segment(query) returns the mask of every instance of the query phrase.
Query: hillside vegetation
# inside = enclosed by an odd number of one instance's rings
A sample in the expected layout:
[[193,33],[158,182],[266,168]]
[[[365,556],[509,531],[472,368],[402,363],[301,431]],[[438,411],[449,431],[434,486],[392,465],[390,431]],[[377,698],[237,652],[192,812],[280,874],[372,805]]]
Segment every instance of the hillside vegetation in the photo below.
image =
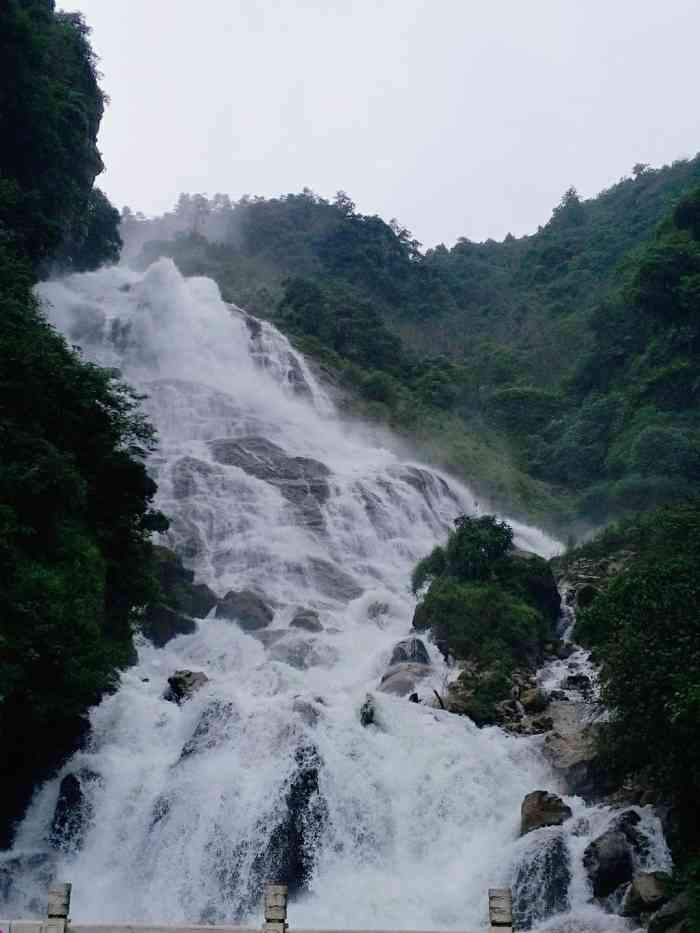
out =
[[19,816],[36,783],[71,750],[85,726],[84,713],[116,682],[118,669],[132,660],[134,607],[144,604],[153,588],[149,566],[149,531],[166,527],[165,519],[149,508],[156,486],[146,474],[143,457],[154,437],[138,411],[138,400],[107,372],[86,363],[47,322],[31,290],[39,274],[51,268],[86,269],[119,256],[118,213],[92,184],[103,165],[95,141],[104,103],[85,24],[79,15],[56,13],[50,0],[8,0],[0,5],[0,390],[0,733],[3,747],[0,774],[0,847],[9,841],[12,819]]
[[632,175],[587,202],[568,189],[546,225],[531,236],[476,244],[462,239],[451,249],[442,246],[423,252],[406,227],[359,213],[343,191],[331,202],[308,190],[274,199],[182,196],[172,213],[150,221],[125,209],[121,229],[128,245],[143,265],[163,254],[172,256],[186,274],[212,275],[226,298],[275,321],[344,386],[352,389],[350,408],[411,436],[421,453],[462,476],[499,506],[561,530],[580,520],[597,523],[643,506],[682,500],[698,477],[697,415],[698,201],[700,157],[659,169],[637,164]]

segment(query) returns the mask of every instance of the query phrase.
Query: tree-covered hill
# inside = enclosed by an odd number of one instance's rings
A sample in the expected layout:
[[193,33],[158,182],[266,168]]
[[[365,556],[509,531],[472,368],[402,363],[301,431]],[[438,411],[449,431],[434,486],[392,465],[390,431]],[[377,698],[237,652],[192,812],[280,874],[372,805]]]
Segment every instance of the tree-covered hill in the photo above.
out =
[[[631,175],[591,200],[581,200],[573,188],[567,190],[548,223],[531,236],[479,243],[460,240],[451,250],[443,246],[423,252],[404,226],[361,214],[343,191],[331,203],[308,190],[274,199],[182,196],[172,212],[152,221],[124,210],[121,228],[132,254],[143,264],[162,254],[172,255],[186,274],[208,274],[217,280],[225,297],[274,320],[361,398],[361,411],[413,436],[422,451],[475,483],[478,490],[505,508],[563,527],[576,518],[598,521],[644,504],[681,499],[696,478],[697,441],[694,410],[697,373],[693,316],[696,236],[692,222],[673,213],[682,198],[686,217],[694,212],[692,191],[700,182],[700,156],[658,169],[638,164]],[[663,311],[668,275],[670,299],[679,308]],[[673,452],[660,460],[654,453],[669,442]]]
[[131,661],[134,607],[143,604],[151,592],[149,531],[165,527],[163,517],[149,508],[156,487],[144,468],[143,454],[152,442],[152,432],[139,413],[137,399],[107,372],[89,364],[47,322],[31,290],[38,274],[51,268],[86,269],[119,256],[118,213],[92,183],[103,166],[95,140],[104,104],[85,24],[78,14],[56,13],[52,0],[5,0],[0,6],[0,383],[0,734],[3,740],[0,773],[0,847],[9,841],[12,819],[20,815],[36,783],[70,751],[84,727],[84,714],[116,680],[117,670]]

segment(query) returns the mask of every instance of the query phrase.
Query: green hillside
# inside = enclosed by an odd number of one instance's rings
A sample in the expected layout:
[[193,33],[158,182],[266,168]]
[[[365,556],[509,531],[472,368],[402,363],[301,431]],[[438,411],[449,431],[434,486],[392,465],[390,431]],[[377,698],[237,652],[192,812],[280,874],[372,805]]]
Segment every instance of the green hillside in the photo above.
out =
[[658,169],[636,165],[633,174],[593,199],[581,201],[573,188],[566,192],[548,223],[531,236],[479,243],[461,240],[451,249],[441,246],[425,252],[402,225],[359,213],[343,191],[331,203],[308,190],[274,199],[181,196],[173,212],[152,221],[126,211],[121,220],[125,240],[143,245],[137,260],[144,265],[160,255],[172,255],[184,273],[213,276],[225,298],[276,322],[345,387],[351,389],[349,408],[409,436],[420,452],[472,482],[478,492],[499,506],[559,528],[578,522],[596,523],[637,508],[682,499],[697,478],[696,390],[697,240],[693,191],[700,182],[700,157]]

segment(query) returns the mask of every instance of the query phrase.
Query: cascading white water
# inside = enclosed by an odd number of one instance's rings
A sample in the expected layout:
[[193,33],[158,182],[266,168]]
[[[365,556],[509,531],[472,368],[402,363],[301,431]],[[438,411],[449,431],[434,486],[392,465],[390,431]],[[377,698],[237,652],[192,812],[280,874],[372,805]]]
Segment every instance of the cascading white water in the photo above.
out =
[[[299,884],[291,914],[294,925],[329,927],[476,928],[484,923],[487,887],[516,882],[536,901],[543,868],[537,860],[550,836],[560,837],[564,863],[570,866],[569,908],[594,925],[605,915],[586,905],[590,895],[580,862],[582,849],[610,820],[609,810],[573,798],[571,828],[544,829],[518,840],[521,800],[533,789],[560,790],[540,751],[541,738],[512,738],[496,728],[477,729],[468,719],[376,691],[394,646],[410,629],[414,603],[409,587],[411,566],[442,540],[457,514],[478,510],[470,491],[432,469],[405,461],[338,420],[332,401],[282,335],[224,304],[213,281],[182,278],[170,260],[160,260],[143,275],[118,267],[42,285],[51,318],[91,359],[119,369],[147,397],[145,407],[159,433],[159,446],[149,465],[159,484],[158,506],[173,519],[167,541],[218,594],[247,588],[263,594],[276,613],[264,637],[247,634],[231,621],[209,617],[159,650],[141,639],[138,665],[123,674],[121,688],[92,711],[90,743],[38,792],[5,859],[4,914],[41,914],[48,876],[74,882],[72,917],[82,921],[228,921],[259,916],[260,885],[281,870]],[[85,798],[81,844],[50,835],[60,778],[79,773]],[[209,682],[181,707],[162,698],[168,676],[178,668],[205,672]],[[416,688],[426,701],[452,675],[430,642],[431,673]],[[640,809],[650,844],[648,864],[662,868],[669,860],[654,817]],[[537,530],[514,523],[518,545],[550,556],[558,544]],[[313,634],[288,626],[297,607],[316,610],[324,630]],[[264,463],[294,467],[292,483],[271,483]],[[368,692],[375,696],[375,723],[363,727],[359,712]]]

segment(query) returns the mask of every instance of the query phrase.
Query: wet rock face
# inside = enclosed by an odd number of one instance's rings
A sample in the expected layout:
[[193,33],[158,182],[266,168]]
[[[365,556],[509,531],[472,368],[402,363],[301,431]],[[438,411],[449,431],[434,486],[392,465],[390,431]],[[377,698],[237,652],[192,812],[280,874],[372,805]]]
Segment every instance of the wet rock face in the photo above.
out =
[[153,604],[148,606],[140,625],[141,632],[157,647],[163,647],[174,638],[182,634],[191,634],[197,629],[196,621],[163,604]]
[[242,438],[212,440],[209,445],[215,459],[221,463],[238,467],[250,475],[276,486],[284,497],[295,506],[303,523],[312,528],[320,530],[325,526],[320,506],[326,502],[330,494],[327,478],[330,474],[329,469],[321,462],[305,457],[290,457],[284,449],[262,437],[247,436]]
[[688,916],[690,908],[690,900],[688,892],[682,892],[659,909],[650,920],[647,933],[691,933],[691,928]]
[[266,602],[254,592],[248,590],[238,591],[231,590],[218,602],[215,614],[217,618],[224,618],[237,622],[241,628],[248,632],[267,627],[272,621],[274,617],[274,612]]
[[316,639],[301,636],[300,634],[294,635],[290,634],[275,642],[270,649],[270,658],[285,663],[299,670],[304,670],[317,665],[326,663],[336,657],[335,652],[326,646],[319,646]]
[[344,602],[354,600],[362,594],[363,590],[351,576],[334,564],[321,558],[308,558],[308,566],[314,582],[324,596]]
[[403,640],[397,643],[394,648],[389,662],[390,666],[404,662],[429,665],[431,662],[426,648],[422,640],[418,638],[412,637]]
[[187,700],[207,683],[209,679],[203,672],[195,672],[188,670],[180,670],[175,672],[172,676],[168,678],[168,687],[163,696],[164,699],[179,705]]
[[61,781],[51,827],[50,844],[53,849],[63,851],[79,851],[82,847],[93,816],[92,806],[86,794],[87,784],[100,781],[99,775],[85,767],[78,772],[66,775]]
[[520,691],[519,698],[520,702],[526,711],[532,713],[540,713],[544,711],[548,705],[549,698],[545,690],[537,687]]
[[429,665],[409,662],[403,662],[389,667],[381,679],[379,688],[381,692],[402,696],[408,695],[413,692],[418,681],[431,671]]
[[572,810],[559,796],[543,791],[535,791],[525,796],[521,808],[521,836],[545,826],[558,826],[572,816]]
[[291,895],[297,894],[306,888],[313,872],[316,843],[322,836],[328,817],[327,807],[319,792],[319,770],[322,762],[315,747],[299,747],[294,755],[297,768],[285,796],[285,811],[281,820],[272,833],[265,852],[255,859],[254,873],[262,880],[273,878],[279,883],[287,884]]
[[233,704],[215,699],[202,712],[191,736],[183,746],[180,756],[181,761],[206,751],[220,747],[230,740],[239,720],[239,715]]
[[665,872],[656,871],[654,872],[641,872],[635,875],[624,897],[621,912],[624,916],[638,916],[643,913],[647,913],[658,910],[669,898],[671,877]]
[[583,704],[557,701],[551,704],[548,710],[553,720],[554,729],[546,735],[543,747],[544,756],[558,773],[565,780],[569,793],[585,796],[594,796],[606,790],[600,773],[597,743],[597,726],[584,723],[585,709]]
[[552,915],[569,909],[568,890],[571,879],[568,850],[563,835],[549,836],[542,844],[527,850],[518,867],[513,888],[513,911],[515,928],[525,930]]
[[613,893],[616,888],[632,879],[633,865],[631,847],[624,833],[614,828],[610,828],[586,847],[583,858],[583,863],[592,884],[594,896],[605,897]]
[[373,697],[368,693],[360,709],[360,721],[362,726],[366,727],[375,723],[376,719],[376,708]]
[[155,571],[163,599],[148,606],[141,624],[141,631],[156,647],[162,647],[179,634],[190,634],[195,631],[196,625],[192,618],[204,618],[217,602],[217,595],[204,583],[194,584],[194,572],[185,568],[180,557],[167,547],[155,546],[153,550]]
[[297,628],[313,633],[317,633],[323,631],[323,626],[319,619],[318,613],[313,610],[309,609],[298,608],[295,613],[290,623],[290,627]]

